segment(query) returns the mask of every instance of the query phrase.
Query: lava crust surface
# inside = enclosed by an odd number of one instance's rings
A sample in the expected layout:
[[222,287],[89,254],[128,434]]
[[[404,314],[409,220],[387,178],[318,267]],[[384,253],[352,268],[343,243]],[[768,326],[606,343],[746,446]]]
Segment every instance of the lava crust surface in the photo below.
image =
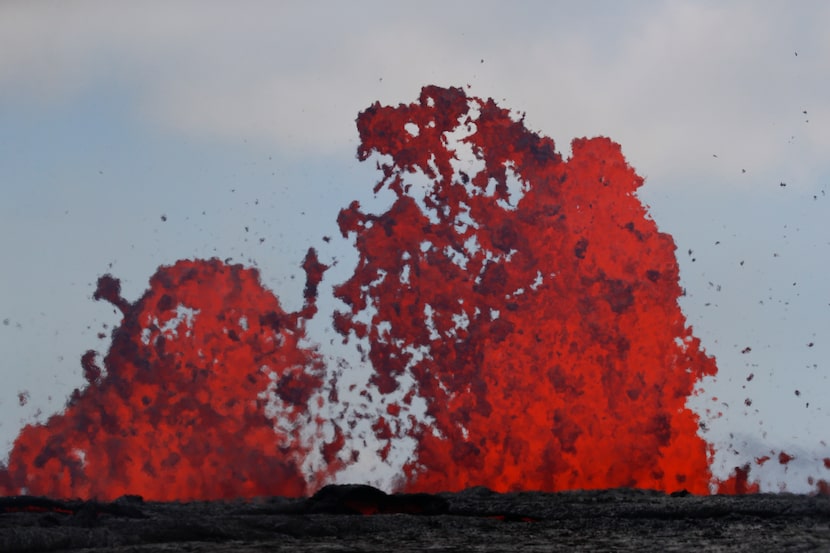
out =
[[58,551],[172,552],[337,551],[510,551],[639,551],[649,548],[668,551],[801,551],[830,549],[830,497],[774,494],[696,496],[691,494],[622,489],[552,493],[524,492],[502,494],[480,487],[454,493],[389,495],[368,486],[329,486],[306,500],[275,497],[244,501],[172,502],[146,502],[137,496],[126,496],[110,503],[83,501],[59,501],[30,497],[0,498],[0,550],[5,552]]

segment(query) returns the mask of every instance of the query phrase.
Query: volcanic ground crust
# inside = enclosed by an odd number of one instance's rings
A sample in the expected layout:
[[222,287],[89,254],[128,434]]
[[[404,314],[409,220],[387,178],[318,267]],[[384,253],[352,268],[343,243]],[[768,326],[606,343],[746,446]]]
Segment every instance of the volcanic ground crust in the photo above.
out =
[[[256,500],[177,503],[143,501],[138,497],[125,497],[110,503],[83,502],[54,502],[32,498],[1,498],[5,509],[0,510],[0,552],[60,551],[175,552],[332,551],[512,551],[641,551],[651,547],[663,551],[830,551],[830,497],[774,494],[697,496],[628,489],[552,493],[530,492],[499,494],[482,487],[448,494],[387,495],[367,487],[350,488],[337,486],[327,497],[316,495],[309,499],[265,498]],[[364,515],[359,511],[380,513]]]

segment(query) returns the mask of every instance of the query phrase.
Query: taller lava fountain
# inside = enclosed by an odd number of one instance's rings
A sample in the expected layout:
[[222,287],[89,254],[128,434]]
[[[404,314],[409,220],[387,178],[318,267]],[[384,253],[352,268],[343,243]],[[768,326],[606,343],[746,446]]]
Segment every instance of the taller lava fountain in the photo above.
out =
[[392,443],[404,434],[416,439],[415,456],[405,465],[406,489],[414,491],[457,490],[477,484],[504,490],[554,490],[627,486],[709,493],[708,445],[698,436],[698,418],[685,404],[700,377],[717,373],[714,360],[703,352],[677,304],[681,291],[673,238],[659,231],[634,192],[644,182],[626,162],[619,145],[606,138],[574,139],[571,158],[563,160],[550,138],[537,135],[491,99],[468,98],[460,88],[425,87],[416,103],[394,107],[375,104],[358,116],[361,161],[377,153],[382,178],[374,189],[389,188],[397,199],[382,215],[364,213],[356,202],[339,214],[341,233],[355,238],[360,257],[354,275],[335,292],[351,309],[334,316],[337,330],[369,338],[373,387],[387,395],[411,378],[417,385],[402,400],[425,399],[429,421],[407,425],[394,418],[399,406],[393,404],[374,426],[379,439]]

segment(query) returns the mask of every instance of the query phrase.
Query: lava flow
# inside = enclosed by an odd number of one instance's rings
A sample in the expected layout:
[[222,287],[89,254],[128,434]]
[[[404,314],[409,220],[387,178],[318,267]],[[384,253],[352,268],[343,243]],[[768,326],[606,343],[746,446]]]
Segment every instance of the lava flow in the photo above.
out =
[[698,436],[698,418],[685,404],[700,377],[717,373],[714,360],[703,352],[677,304],[681,293],[673,238],[659,231],[634,193],[643,181],[625,161],[619,145],[606,138],[574,139],[571,158],[563,161],[552,140],[532,132],[491,100],[467,97],[461,88],[425,87],[416,103],[394,107],[375,104],[358,116],[361,161],[379,153],[378,167],[383,177],[374,190],[388,187],[397,197],[388,211],[379,215],[364,213],[356,202],[339,214],[343,236],[354,236],[360,257],[354,276],[335,290],[350,309],[334,316],[338,332],[369,338],[374,387],[382,394],[394,393],[407,378],[417,384],[403,398],[404,405],[417,396],[425,400],[429,421],[406,425],[395,418],[401,404],[392,403],[373,428],[386,445],[405,435],[417,440],[415,455],[405,466],[406,491],[458,490],[481,484],[497,491],[609,488],[624,486],[709,493],[708,445]]
[[[25,427],[14,444],[8,467],[0,479],[0,493],[108,499],[135,492],[154,500],[212,499],[272,495],[299,496],[307,493],[302,464],[312,448],[299,435],[312,424],[307,405],[322,387],[324,367],[316,352],[301,347],[304,321],[315,312],[316,289],[325,269],[311,249],[304,265],[308,276],[304,310],[286,314],[273,294],[261,286],[257,270],[223,264],[220,260],[184,261],[159,269],[151,279],[149,290],[133,305],[120,296],[120,281],[108,275],[100,278],[95,298],[109,301],[123,312],[123,321],[116,330],[103,367],[96,365],[94,351],[83,355],[82,363],[88,384],[72,396],[64,413],[51,417],[45,425]],[[321,442],[315,446],[332,447]]]

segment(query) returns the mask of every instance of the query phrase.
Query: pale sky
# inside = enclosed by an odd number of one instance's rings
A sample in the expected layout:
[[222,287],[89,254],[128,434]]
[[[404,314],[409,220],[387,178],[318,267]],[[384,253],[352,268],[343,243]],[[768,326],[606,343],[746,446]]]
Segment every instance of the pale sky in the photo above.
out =
[[[321,314],[308,330],[330,356],[350,354],[330,345],[331,286],[347,279],[357,258],[349,242],[339,237],[335,216],[354,199],[382,210],[385,198],[373,199],[374,165],[357,162],[355,116],[373,103],[412,103],[424,84],[470,86],[468,92],[526,114],[526,126],[553,139],[566,157],[573,137],[605,135],[620,143],[629,163],[647,180],[639,195],[662,231],[674,235],[686,295],[680,304],[708,353],[717,357],[719,373],[691,403],[709,426],[704,438],[715,444],[715,474],[774,450],[797,456],[786,468],[770,461],[757,473],[765,489],[807,491],[806,475],[830,479],[820,459],[830,456],[830,290],[826,284],[830,251],[830,4],[823,1],[433,2],[36,2],[8,0],[0,4],[0,375],[0,460],[6,455],[20,427],[60,410],[72,389],[83,384],[79,358],[88,348],[106,352],[109,330],[120,321],[109,304],[91,300],[98,276],[108,272],[121,279],[125,298],[136,301],[158,266],[184,258],[215,256],[260,267],[263,281],[289,310],[301,306],[304,276],[299,266],[308,247],[318,248],[323,262],[339,261],[323,281]],[[721,418],[707,418],[706,409],[724,412]]]

